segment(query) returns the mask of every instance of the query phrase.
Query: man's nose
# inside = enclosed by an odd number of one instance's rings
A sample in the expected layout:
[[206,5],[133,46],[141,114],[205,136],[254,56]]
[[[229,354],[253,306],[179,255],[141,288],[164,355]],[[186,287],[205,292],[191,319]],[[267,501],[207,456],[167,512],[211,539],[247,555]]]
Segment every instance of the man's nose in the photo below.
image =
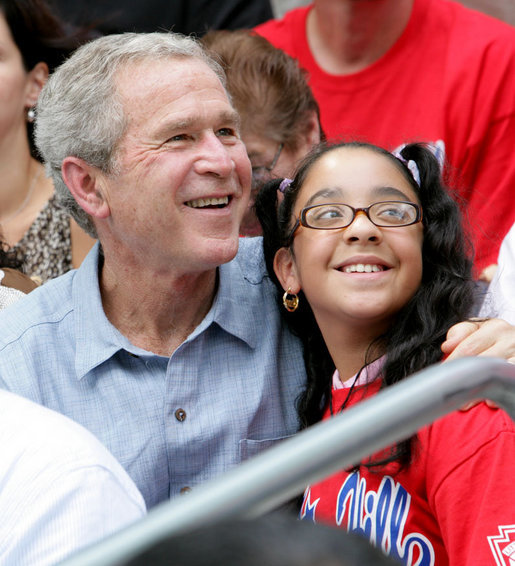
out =
[[200,154],[197,163],[198,171],[204,174],[211,173],[221,177],[225,177],[232,173],[234,169],[234,163],[230,151],[230,146],[226,145],[214,132],[204,135],[201,141]]

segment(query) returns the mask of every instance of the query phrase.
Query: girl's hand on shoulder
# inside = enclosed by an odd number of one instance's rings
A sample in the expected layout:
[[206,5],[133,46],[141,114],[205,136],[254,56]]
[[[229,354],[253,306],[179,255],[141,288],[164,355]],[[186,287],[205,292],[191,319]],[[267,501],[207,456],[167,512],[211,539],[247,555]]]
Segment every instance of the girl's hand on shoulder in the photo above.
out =
[[441,345],[442,352],[446,355],[446,360],[450,360],[468,356],[490,356],[504,359],[511,363],[515,363],[515,327],[502,319],[495,319],[479,320],[471,319],[471,320],[459,323],[451,327],[447,334],[446,341]]
[[[456,324],[449,329],[446,340],[440,347],[446,356],[446,361],[468,356],[488,356],[506,359],[509,363],[515,363],[515,327],[501,319],[490,319],[486,320],[471,320]],[[462,407],[461,411],[466,411],[483,401],[479,400],[468,403]],[[485,400],[486,405],[493,409],[498,408],[493,401]]]

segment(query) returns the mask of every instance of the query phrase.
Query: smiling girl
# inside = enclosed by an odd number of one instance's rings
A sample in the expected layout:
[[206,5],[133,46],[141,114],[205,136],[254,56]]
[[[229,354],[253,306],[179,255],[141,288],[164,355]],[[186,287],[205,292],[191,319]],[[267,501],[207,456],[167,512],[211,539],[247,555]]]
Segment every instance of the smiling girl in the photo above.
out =
[[[284,197],[276,215],[278,182],[267,184],[256,204],[263,227],[266,262],[281,293],[287,319],[304,344],[308,384],[298,406],[303,427],[345,409],[384,388],[442,359],[441,347],[449,327],[470,315],[474,302],[475,290],[458,208],[441,182],[439,163],[428,148],[417,144],[407,145],[398,156],[366,143],[352,143],[321,147],[304,161],[292,182],[281,182]],[[506,413],[480,404],[470,411],[453,413],[420,430],[414,437],[382,451],[352,470],[343,470],[306,490],[300,516],[334,524],[363,535],[406,565],[503,564],[502,550],[512,542],[508,533],[515,530],[515,489],[510,472],[515,462],[515,427]]]

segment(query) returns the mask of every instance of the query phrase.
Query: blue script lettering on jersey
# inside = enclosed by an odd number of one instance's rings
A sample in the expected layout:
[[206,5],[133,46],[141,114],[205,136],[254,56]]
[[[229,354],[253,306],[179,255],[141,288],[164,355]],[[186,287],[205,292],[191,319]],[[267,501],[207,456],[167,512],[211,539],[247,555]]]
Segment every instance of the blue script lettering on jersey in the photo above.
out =
[[[346,526],[347,530],[360,534],[368,538],[375,545],[382,548],[384,552],[396,558],[407,566],[433,566],[435,562],[434,549],[428,538],[419,533],[409,533],[404,538],[404,531],[411,502],[411,497],[401,484],[396,482],[389,476],[384,476],[377,491],[367,489],[366,478],[362,478],[359,472],[354,472],[347,477],[339,492],[336,505],[336,521],[338,525]],[[346,516],[347,524],[343,524]]]

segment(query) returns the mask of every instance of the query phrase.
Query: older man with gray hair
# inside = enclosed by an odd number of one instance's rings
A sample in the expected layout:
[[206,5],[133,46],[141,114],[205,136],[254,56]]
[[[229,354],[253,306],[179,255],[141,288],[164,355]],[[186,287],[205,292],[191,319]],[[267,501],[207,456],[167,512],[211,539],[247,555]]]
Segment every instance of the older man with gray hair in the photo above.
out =
[[239,119],[225,90],[223,72],[195,40],[171,33],[109,35],[83,46],[53,74],[43,91],[37,107],[37,142],[60,199],[81,226],[100,240],[80,269],[46,284],[0,320],[0,385],[69,416],[93,432],[112,451],[138,485],[149,507],[211,478],[298,428],[293,403],[305,379],[300,346],[283,326],[274,301],[273,288],[265,274],[259,242],[243,242],[237,257],[240,223],[247,206],[251,175],[250,163],[239,135]]
[[[141,490],[148,507],[189,490],[298,429],[294,402],[306,380],[300,345],[281,321],[273,287],[264,268],[260,239],[243,240],[239,246],[239,227],[249,197],[251,167],[239,133],[239,120],[225,89],[223,73],[194,40],[169,33],[109,35],[83,46],[55,72],[42,92],[37,111],[37,142],[60,198],[83,227],[100,239],[79,269],[48,283],[0,314],[0,385],[69,416],[96,434],[120,461]],[[471,350],[491,352],[492,326],[478,330]],[[503,333],[500,353],[513,355],[513,333],[511,327]]]

